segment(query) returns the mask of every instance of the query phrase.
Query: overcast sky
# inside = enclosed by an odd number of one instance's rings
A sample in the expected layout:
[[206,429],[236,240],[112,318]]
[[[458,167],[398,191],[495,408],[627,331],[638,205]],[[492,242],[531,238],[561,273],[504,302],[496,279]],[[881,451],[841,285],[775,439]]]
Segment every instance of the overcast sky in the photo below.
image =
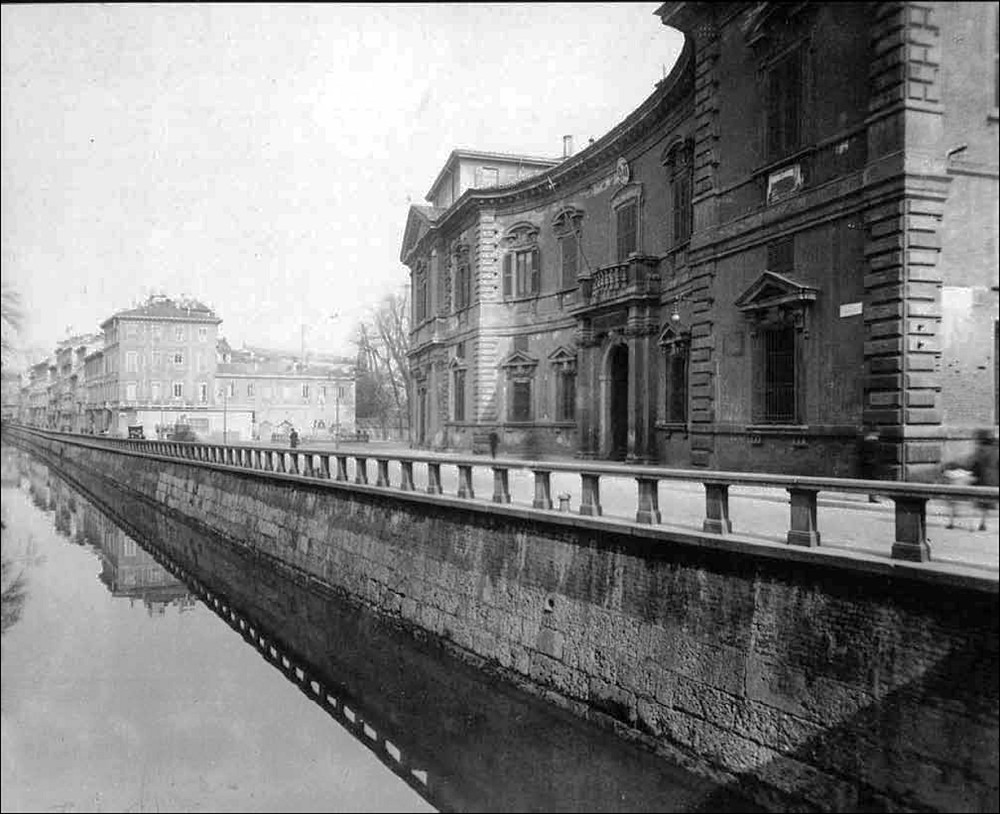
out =
[[577,149],[611,129],[643,100],[678,56],[683,39],[652,14],[660,3],[360,4],[3,5],[2,12],[2,275],[20,291],[26,313],[25,342],[50,348],[71,329],[75,334],[95,329],[104,318],[153,292],[194,295],[216,309],[230,342],[299,348],[303,322],[309,348],[346,351],[355,326],[370,304],[408,281],[398,256],[409,203],[420,203],[453,147],[559,157],[564,133],[573,135]]

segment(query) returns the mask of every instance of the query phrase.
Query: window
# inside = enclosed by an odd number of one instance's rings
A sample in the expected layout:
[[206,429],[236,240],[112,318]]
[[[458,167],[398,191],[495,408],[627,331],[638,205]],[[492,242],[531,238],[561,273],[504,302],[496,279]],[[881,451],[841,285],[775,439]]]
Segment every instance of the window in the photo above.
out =
[[310,386],[307,384],[301,384],[301,395],[303,399],[308,399],[310,394]]
[[789,237],[767,243],[767,269],[780,274],[790,274],[794,269],[794,237]]
[[512,390],[510,406],[510,420],[514,422],[528,422],[532,420],[531,397],[532,392],[531,381],[516,381],[512,382]]
[[414,318],[417,323],[422,322],[427,318],[427,283],[426,266],[422,264],[418,266],[413,278],[414,294]]
[[126,400],[129,402],[135,402],[137,399],[137,384],[134,382],[130,382],[126,384]]
[[557,376],[557,394],[556,417],[557,421],[575,421],[576,389],[576,370],[568,369],[559,372]]
[[466,308],[471,304],[471,270],[467,259],[460,259],[457,264],[455,274],[455,283],[454,306],[456,311]]
[[247,394],[248,398],[252,398],[255,394],[255,384],[252,382],[247,382]]
[[347,392],[346,387],[342,386],[337,386],[337,396],[338,400],[347,398]]
[[199,384],[199,401],[202,403],[207,403],[208,399],[208,384],[203,382]]
[[178,399],[183,398],[183,390],[184,386],[183,382],[175,381],[172,386],[172,392],[173,398]]
[[488,167],[481,167],[476,169],[475,178],[475,186],[478,188],[489,188],[499,186],[499,172],[498,168]]
[[162,337],[162,326],[158,324],[153,324],[151,327],[151,335],[154,340],[160,340]]
[[175,326],[175,341],[182,342],[185,340],[185,331],[184,326]]
[[204,357],[203,353],[199,351],[196,355],[196,371],[200,373],[204,371]]
[[690,346],[689,333],[677,334],[669,327],[661,337],[660,344],[665,355],[664,370],[664,422],[674,424],[682,424],[687,423],[689,351]]
[[540,265],[539,252],[537,248],[532,248],[510,252],[504,256],[503,283],[503,291],[504,297],[527,297],[538,293],[540,285]]
[[462,369],[457,369],[453,371],[453,411],[454,421],[460,422],[465,421],[465,390],[466,370]]
[[157,381],[153,381],[151,384],[151,400],[155,403],[159,403],[162,398],[161,386],[161,382]]
[[208,330],[207,326],[199,326],[198,331],[198,342],[206,342],[208,338]]
[[616,240],[617,246],[616,255],[618,263],[626,261],[628,256],[638,251],[638,203],[632,200],[616,208]]
[[800,50],[795,50],[774,63],[768,71],[766,83],[766,149],[768,160],[778,160],[791,153],[801,146],[801,133],[802,56]]
[[126,354],[126,372],[138,372],[138,353],[134,351],[128,351]]
[[133,338],[137,337],[138,333],[138,326],[136,323],[126,322],[124,325],[124,336],[126,339]]
[[789,325],[761,327],[759,334],[758,362],[760,369],[758,375],[758,385],[755,402],[756,412],[755,420],[760,423],[796,423],[798,419],[796,404],[796,329]]
[[180,367],[184,365],[184,360],[183,353],[179,352],[175,352],[173,356],[173,362],[176,367]]
[[677,247],[689,241],[693,227],[692,191],[693,185],[693,146],[689,140],[677,145],[670,150],[668,160],[668,169],[670,174],[672,213],[672,246]]
[[577,234],[573,232],[562,236],[559,240],[561,259],[561,287],[565,289],[575,287],[577,283],[579,247]]
[[152,365],[153,369],[160,369],[162,366],[162,351],[152,351],[151,357]]

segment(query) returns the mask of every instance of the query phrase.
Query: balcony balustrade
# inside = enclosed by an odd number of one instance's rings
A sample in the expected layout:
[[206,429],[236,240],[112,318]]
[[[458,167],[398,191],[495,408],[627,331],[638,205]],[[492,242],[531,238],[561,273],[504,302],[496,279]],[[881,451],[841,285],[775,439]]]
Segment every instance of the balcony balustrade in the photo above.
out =
[[581,309],[602,305],[626,302],[630,300],[657,297],[660,292],[659,258],[645,255],[633,255],[628,260],[598,268],[591,276],[580,277]]

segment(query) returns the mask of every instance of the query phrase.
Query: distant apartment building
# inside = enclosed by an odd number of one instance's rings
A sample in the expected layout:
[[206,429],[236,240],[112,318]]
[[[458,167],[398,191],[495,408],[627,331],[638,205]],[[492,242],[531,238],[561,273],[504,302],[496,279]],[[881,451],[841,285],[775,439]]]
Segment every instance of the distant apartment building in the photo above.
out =
[[216,363],[215,348],[221,320],[211,308],[198,301],[155,295],[142,305],[116,313],[101,324],[105,344],[99,355],[91,354],[85,361],[85,370],[95,375],[88,379],[90,428],[124,435],[129,426],[143,426],[146,437],[156,437],[162,429],[180,423],[190,424],[198,435],[206,437],[222,433],[224,423],[230,423],[233,433],[246,437],[249,433],[249,414],[237,411],[225,416],[213,401]]
[[20,373],[4,369],[2,373],[2,395],[0,395],[0,414],[5,421],[18,418],[20,413],[22,381]]
[[236,352],[222,357],[234,360],[218,363],[216,377],[217,384],[216,401],[227,409],[250,410],[253,418],[252,437],[264,441],[285,437],[293,426],[303,437],[323,438],[353,432],[355,427],[355,379],[353,369],[348,364],[315,362],[305,365],[286,359]]

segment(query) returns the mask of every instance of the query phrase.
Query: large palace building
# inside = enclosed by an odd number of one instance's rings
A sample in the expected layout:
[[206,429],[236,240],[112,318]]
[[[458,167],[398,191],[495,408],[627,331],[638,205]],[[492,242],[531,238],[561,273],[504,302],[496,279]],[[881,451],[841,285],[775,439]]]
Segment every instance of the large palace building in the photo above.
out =
[[412,277],[413,320],[410,351],[415,439],[423,447],[477,451],[492,431],[498,434],[501,453],[533,457],[556,453],[675,466],[857,476],[859,437],[875,430],[884,477],[919,479],[968,445],[974,429],[997,423],[998,217],[998,107],[997,3],[665,3],[656,11],[663,23],[685,33],[685,46],[671,73],[623,123],[581,151],[553,160],[470,151],[453,151],[422,206],[411,207],[400,254]]

